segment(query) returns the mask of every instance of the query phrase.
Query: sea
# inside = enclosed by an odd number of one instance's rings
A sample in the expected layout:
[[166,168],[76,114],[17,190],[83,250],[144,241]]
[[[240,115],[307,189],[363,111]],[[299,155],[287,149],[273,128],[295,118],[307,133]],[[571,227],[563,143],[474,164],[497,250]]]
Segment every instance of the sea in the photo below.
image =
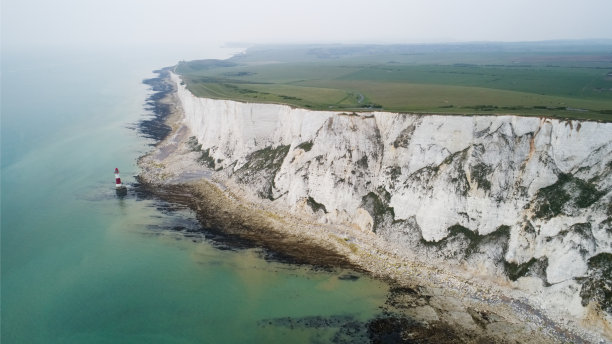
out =
[[[153,116],[147,99],[153,91],[141,81],[155,76],[153,71],[185,59],[227,57],[236,52],[221,48],[200,48],[184,54],[159,47],[139,50],[135,48],[96,51],[64,50],[2,52],[1,89],[1,338],[2,344],[19,343],[323,343],[368,342],[368,321],[380,315],[389,291],[389,285],[357,272],[291,264],[258,247],[243,248],[219,243],[203,232],[190,209],[169,204],[139,192],[137,159],[151,149],[153,142],[138,131],[138,122]],[[114,168],[119,168],[123,182],[128,186],[127,196],[118,195],[115,190]]]

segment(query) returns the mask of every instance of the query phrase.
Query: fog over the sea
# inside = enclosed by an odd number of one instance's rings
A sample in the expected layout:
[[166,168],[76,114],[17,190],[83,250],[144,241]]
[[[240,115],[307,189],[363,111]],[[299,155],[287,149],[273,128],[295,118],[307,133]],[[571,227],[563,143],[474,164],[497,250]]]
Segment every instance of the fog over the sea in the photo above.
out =
[[321,0],[299,1],[275,0],[231,0],[227,1],[195,0],[53,0],[2,0],[2,49],[115,47],[129,48],[162,44],[168,47],[180,47],[228,43],[418,43],[472,41],[529,41],[571,39],[612,39],[612,1],[608,0],[461,0],[376,0]]

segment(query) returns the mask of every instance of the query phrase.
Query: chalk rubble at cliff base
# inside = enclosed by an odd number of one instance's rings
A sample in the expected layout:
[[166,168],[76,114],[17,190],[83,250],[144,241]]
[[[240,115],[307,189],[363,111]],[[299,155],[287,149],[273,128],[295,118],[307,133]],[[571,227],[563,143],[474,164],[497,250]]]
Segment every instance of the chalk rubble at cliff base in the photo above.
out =
[[[499,295],[528,300],[528,304],[543,311],[554,320],[567,328],[595,330],[608,339],[612,338],[609,295],[602,294],[600,289],[610,287],[610,257],[612,250],[611,220],[612,212],[612,124],[504,116],[460,116],[412,115],[379,112],[360,114],[313,111],[272,104],[253,104],[193,97],[177,76],[171,73],[177,89],[173,101],[181,107],[171,119],[173,133],[140,163],[144,179],[153,184],[215,183],[229,200],[246,204],[273,219],[270,229],[308,239],[336,250],[366,270],[378,275],[433,289],[440,288],[464,301],[474,298],[471,307],[499,305]],[[537,317],[533,312],[513,316],[504,307],[490,311],[518,321]]]

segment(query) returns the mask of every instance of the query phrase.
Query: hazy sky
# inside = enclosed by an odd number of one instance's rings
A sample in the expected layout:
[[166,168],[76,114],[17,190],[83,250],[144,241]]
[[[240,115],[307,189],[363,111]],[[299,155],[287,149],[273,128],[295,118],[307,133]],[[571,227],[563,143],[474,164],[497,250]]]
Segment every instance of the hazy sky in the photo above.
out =
[[335,43],[398,43],[476,41],[526,41],[560,39],[612,38],[612,0],[357,0],[347,1],[325,0],[292,1],[288,0],[70,0],[2,0],[2,48],[54,46],[59,47],[72,47],[109,46],[126,47],[156,44],[208,44],[226,42],[269,43],[297,43],[312,42]]

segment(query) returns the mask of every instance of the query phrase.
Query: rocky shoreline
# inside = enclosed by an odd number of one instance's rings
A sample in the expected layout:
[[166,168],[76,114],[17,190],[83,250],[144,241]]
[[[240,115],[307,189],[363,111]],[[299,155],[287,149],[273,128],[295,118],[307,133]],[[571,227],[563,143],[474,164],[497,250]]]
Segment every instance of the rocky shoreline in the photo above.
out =
[[[204,231],[222,231],[224,235],[235,236],[276,253],[288,261],[328,268],[344,268],[365,272],[394,284],[385,309],[387,317],[371,324],[380,336],[369,335],[372,342],[376,338],[393,338],[408,342],[530,342],[537,343],[574,342],[605,342],[599,336],[544,313],[527,301],[526,296],[518,291],[472,276],[461,271],[451,271],[417,262],[402,254],[391,244],[382,240],[373,233],[345,226],[321,224],[312,219],[299,217],[275,208],[265,200],[254,197],[231,179],[206,167],[201,160],[201,153],[193,150],[189,143],[190,131],[182,122],[182,113],[179,101],[171,89],[162,86],[152,98],[158,121],[155,125],[141,125],[141,130],[160,141],[153,151],[139,160],[141,170],[140,181],[143,187],[164,200],[188,206],[195,211]],[[160,75],[158,85],[173,85],[165,76]],[[171,129],[166,131],[159,121]]]
[[158,74],[158,77],[143,80],[143,83],[150,86],[153,92],[146,101],[147,110],[154,114],[152,118],[139,121],[137,126],[140,134],[157,142],[159,142],[166,138],[170,133],[172,128],[166,124],[166,119],[173,112],[172,104],[168,103],[167,99],[171,93],[176,91],[175,87],[169,79],[170,66],[153,72]]

